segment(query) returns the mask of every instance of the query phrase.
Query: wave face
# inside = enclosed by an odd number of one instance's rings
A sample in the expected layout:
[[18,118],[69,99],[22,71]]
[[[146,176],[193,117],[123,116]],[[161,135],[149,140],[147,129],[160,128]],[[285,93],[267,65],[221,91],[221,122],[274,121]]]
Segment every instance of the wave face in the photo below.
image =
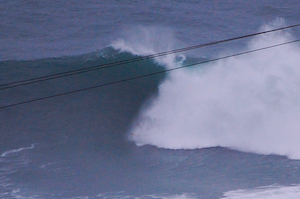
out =
[[[132,163],[137,164],[142,159],[131,156],[131,150],[134,145],[126,140],[126,133],[140,106],[149,98],[156,95],[159,83],[164,79],[165,75],[161,74],[150,78],[143,78],[98,88],[84,92],[80,92],[34,103],[30,103],[5,109],[0,112],[1,120],[0,130],[1,134],[0,157],[0,198],[70,198],[82,195],[95,195],[109,191],[127,190],[127,183],[130,182],[135,188],[141,182],[133,179],[139,178],[132,167]],[[112,82],[165,70],[164,68],[151,60],[146,60],[79,74],[1,91],[1,97],[0,102],[1,106],[44,97],[98,85],[107,84]],[[85,55],[78,56],[25,61],[10,61],[0,62],[0,68],[1,74],[7,74],[0,80],[0,84],[40,76],[115,62],[137,58],[138,57],[126,52],[120,52],[111,48],[105,48],[103,50]],[[15,75],[21,73],[22,77]]]
[[[196,70],[195,66],[192,70],[179,70],[169,74],[167,80],[160,85],[158,97],[152,101],[150,105],[141,112],[132,129],[130,138],[139,146],[148,144],[163,148],[174,149],[193,149],[220,146],[247,152],[252,152],[262,154],[272,154],[285,155],[293,159],[300,159],[300,139],[298,118],[300,118],[300,70],[299,66],[300,60],[300,48],[298,43],[278,47],[203,65],[199,65]],[[279,32],[256,37],[249,42],[245,51],[261,48],[293,40],[293,36],[286,32]],[[263,29],[275,28],[267,26]],[[224,52],[221,56],[230,53]]]

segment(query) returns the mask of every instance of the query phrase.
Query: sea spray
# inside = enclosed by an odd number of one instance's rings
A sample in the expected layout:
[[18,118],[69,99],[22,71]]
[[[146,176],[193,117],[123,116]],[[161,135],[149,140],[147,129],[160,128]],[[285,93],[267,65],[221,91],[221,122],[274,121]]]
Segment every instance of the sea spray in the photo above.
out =
[[[123,36],[111,44],[112,47],[121,51],[122,52],[129,52],[134,55],[145,56],[168,51],[173,50],[177,47],[176,43],[178,43],[174,35],[172,29],[158,26],[151,26],[147,27],[141,26],[136,26],[138,27],[133,27],[129,29],[125,29],[123,32]],[[155,59],[156,62],[163,65],[168,68],[173,68],[178,62],[180,63],[186,58],[181,54],[170,54],[165,56],[157,56]],[[174,61],[177,60],[177,62]]]
[[[195,73],[187,70],[180,70],[170,73],[166,81],[159,86],[159,96],[149,104],[147,108],[141,111],[139,118],[134,123],[130,137],[138,145],[144,145],[148,144],[163,148],[176,149],[192,149],[218,146],[227,147],[247,152],[253,152],[261,154],[272,154],[285,155],[293,159],[300,159],[299,131],[300,105],[300,70],[299,66],[300,60],[300,45],[296,43],[265,50],[250,54],[210,63],[199,67],[203,71]],[[277,32],[253,38],[249,43],[245,51],[266,47],[293,40],[292,36],[286,32]]]

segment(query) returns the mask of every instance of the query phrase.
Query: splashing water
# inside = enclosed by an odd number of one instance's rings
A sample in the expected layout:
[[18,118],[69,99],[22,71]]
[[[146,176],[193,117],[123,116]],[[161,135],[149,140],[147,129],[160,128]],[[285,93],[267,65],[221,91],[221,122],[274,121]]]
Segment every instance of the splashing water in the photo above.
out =
[[[192,149],[219,146],[235,149],[242,151],[263,154],[272,154],[285,155],[293,159],[300,159],[300,147],[299,143],[300,137],[299,129],[300,107],[300,51],[299,44],[296,43],[219,61],[210,63],[193,70],[180,70],[170,73],[168,79],[159,87],[159,96],[146,108],[142,110],[131,131],[130,138],[138,145],[144,145],[148,144],[163,148],[176,149]],[[277,32],[256,37],[249,42],[246,50],[252,50],[293,40],[292,36],[286,32]]]

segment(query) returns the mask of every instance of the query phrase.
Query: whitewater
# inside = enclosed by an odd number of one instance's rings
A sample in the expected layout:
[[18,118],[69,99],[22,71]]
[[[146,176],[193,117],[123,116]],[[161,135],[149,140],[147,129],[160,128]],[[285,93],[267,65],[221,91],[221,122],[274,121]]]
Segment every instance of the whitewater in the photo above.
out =
[[[236,57],[196,67],[191,70],[181,70],[170,73],[167,80],[159,86],[159,96],[152,101],[140,114],[131,132],[131,138],[139,145],[149,144],[164,148],[175,149],[190,149],[221,146],[243,151],[264,154],[272,154],[285,155],[294,159],[300,159],[300,148],[299,142],[300,138],[298,121],[300,110],[299,104],[300,94],[299,69],[300,53],[299,44],[292,44]],[[281,32],[259,36],[248,43],[245,51],[250,51],[294,40],[293,36],[288,33]],[[177,67],[170,57],[165,59],[166,67]],[[276,29],[268,26],[262,30]],[[128,48],[121,48],[121,50],[128,50]],[[136,51],[130,50],[133,54]],[[224,52],[219,57],[223,56]]]
[[[245,1],[209,1],[187,0],[163,1],[137,1],[131,0],[117,1],[47,1],[43,0],[23,1],[0,1],[0,107],[12,106],[8,108],[0,108],[0,199],[102,199],[119,198],[152,199],[277,199],[281,198],[296,199],[300,198],[300,68],[300,42],[282,44],[300,39],[300,28],[296,27],[159,57],[143,60],[144,56],[275,29],[300,23],[299,0]],[[5,89],[5,84],[104,65],[136,59],[142,60],[25,85]]]

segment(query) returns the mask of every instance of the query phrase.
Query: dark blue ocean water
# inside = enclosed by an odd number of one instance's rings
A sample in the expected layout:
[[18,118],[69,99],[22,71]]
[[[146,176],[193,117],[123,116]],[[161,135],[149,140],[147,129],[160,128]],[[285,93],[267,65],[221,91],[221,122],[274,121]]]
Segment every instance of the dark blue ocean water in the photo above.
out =
[[[190,198],[213,199],[237,199],[244,198],[267,199],[288,198],[295,199],[300,197],[300,79],[300,42],[217,61],[147,77],[111,84],[113,82],[168,70],[189,64],[296,40],[300,38],[300,27],[161,57],[111,67],[7,89],[3,84],[131,59],[175,49],[240,36],[300,23],[300,2],[295,0],[281,1],[223,1],[219,0],[135,1],[131,0],[117,1],[44,1],[13,0],[0,2],[0,199],[83,199],[106,198]],[[96,86],[104,84],[109,85],[70,94],[4,108],[6,106]]]

